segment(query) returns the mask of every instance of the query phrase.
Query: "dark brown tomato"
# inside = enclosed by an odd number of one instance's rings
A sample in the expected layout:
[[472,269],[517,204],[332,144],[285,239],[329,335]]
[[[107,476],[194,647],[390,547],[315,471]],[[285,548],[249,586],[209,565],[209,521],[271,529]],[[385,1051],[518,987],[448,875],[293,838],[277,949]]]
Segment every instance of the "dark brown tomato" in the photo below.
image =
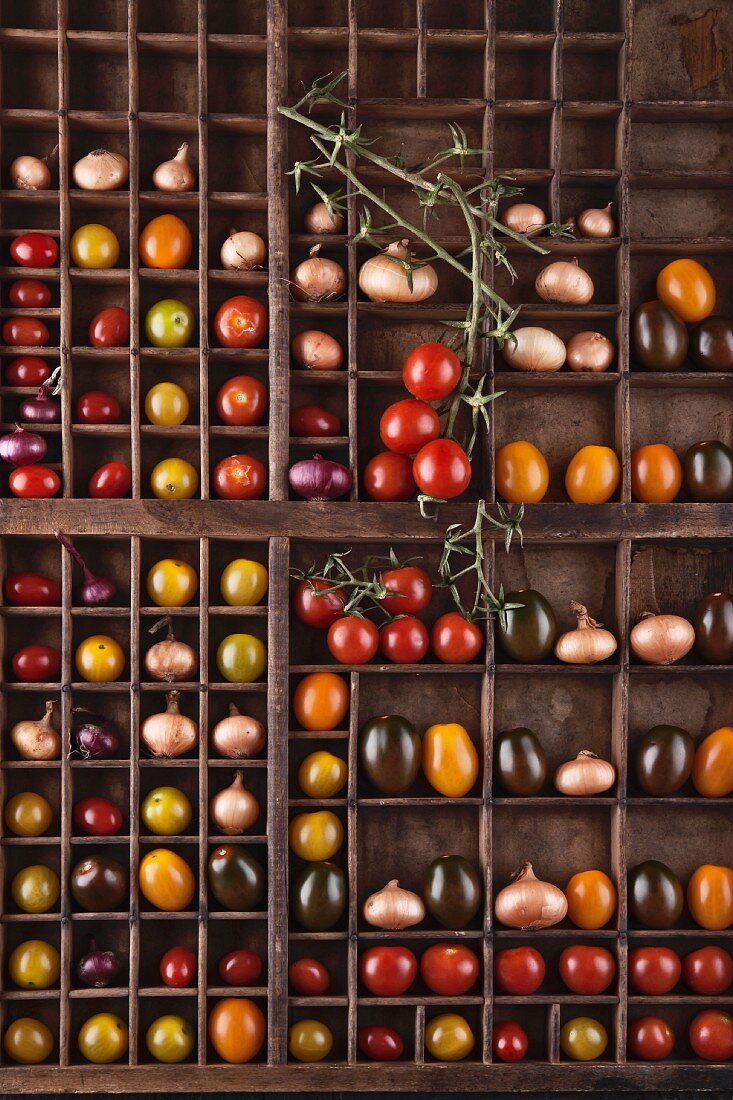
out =
[[635,773],[638,784],[645,793],[653,797],[665,797],[673,794],[681,788],[690,776],[694,759],[695,747],[691,736],[684,730],[679,727],[668,725],[658,725],[649,730],[637,743],[635,754]]
[[655,860],[648,860],[631,868],[628,875],[628,895],[629,911],[633,920],[643,927],[656,930],[665,930],[673,927],[681,914],[684,901],[682,886],[674,873],[665,864]]
[[444,927],[453,930],[463,929],[473,920],[481,903],[482,891],[479,876],[473,865],[460,855],[444,855],[433,861],[426,872],[423,894],[427,908],[436,921]]
[[697,366],[705,370],[726,372],[733,370],[733,322],[730,318],[717,315],[712,315],[699,324],[692,327],[690,333],[690,355]]
[[224,910],[248,912],[256,910],[264,897],[265,887],[265,876],[261,864],[243,846],[226,844],[213,850],[209,859],[208,874],[209,886],[213,896]]
[[639,306],[632,316],[631,329],[632,346],[634,359],[649,371],[675,371],[681,367],[687,355],[689,342],[687,330],[683,322],[663,304],[658,301],[650,301]]
[[297,922],[305,929],[312,932],[328,931],[338,922],[343,913],[346,902],[346,883],[344,874],[341,868],[330,862],[314,862],[306,865],[295,878],[292,885],[291,900],[291,910]]
[[494,775],[501,785],[510,795],[525,796],[536,795],[542,789],[547,773],[547,759],[537,736],[528,728],[520,727],[514,729],[501,731],[495,739]]
[[496,616],[496,631],[498,639],[505,653],[514,660],[523,663],[534,663],[540,661],[550,653],[556,636],[557,626],[553,609],[545,597],[540,593],[531,589],[509,592],[505,597],[508,604],[521,604],[519,608],[505,611],[505,617]]
[[387,796],[401,795],[411,787],[420,769],[421,763],[421,740],[419,734],[407,719],[399,715],[385,715],[369,719],[362,728],[359,740],[359,754],[361,768],[376,789]]
[[710,440],[695,443],[686,452],[683,461],[684,484],[693,501],[703,503],[725,503],[733,501],[733,451],[720,440]]
[[706,595],[697,606],[693,622],[696,638],[696,648],[705,661],[711,664],[727,665],[733,663],[733,596],[727,593],[718,592]]

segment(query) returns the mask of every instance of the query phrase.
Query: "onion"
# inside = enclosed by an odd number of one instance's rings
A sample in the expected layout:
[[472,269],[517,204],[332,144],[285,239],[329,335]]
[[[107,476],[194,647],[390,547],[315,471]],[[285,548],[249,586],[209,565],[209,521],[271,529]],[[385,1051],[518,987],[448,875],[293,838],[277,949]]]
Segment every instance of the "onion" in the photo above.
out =
[[521,929],[540,929],[553,926],[563,919],[567,911],[567,900],[562,890],[550,883],[537,879],[533,871],[532,864],[527,861],[512,876],[512,883],[500,891],[495,900],[495,914],[500,921],[509,927]]
[[162,682],[191,681],[198,670],[198,657],[193,648],[185,643],[177,641],[174,636],[171,616],[165,616],[150,628],[150,634],[157,632],[163,625],[167,625],[168,630],[166,639],[155,644],[146,653],[144,659],[144,668],[155,681]]
[[574,335],[567,344],[567,360],[569,368],[576,372],[588,372],[599,373],[607,370],[613,361],[615,352],[612,342],[600,332],[584,331]]
[[591,301],[594,291],[593,283],[589,275],[579,265],[575,258],[572,262],[564,261],[556,261],[550,264],[538,274],[535,283],[537,293],[544,301],[564,304],[583,305]]
[[569,608],[578,618],[577,628],[561,635],[555,645],[555,656],[565,663],[580,665],[594,664],[611,656],[618,649],[615,637],[589,616],[585,606],[572,600]]
[[303,368],[328,371],[339,369],[343,362],[343,352],[341,346],[335,338],[324,332],[317,330],[305,330],[294,337],[291,344],[291,352],[297,364]]
[[632,651],[637,658],[646,664],[670,665],[684,657],[691,649],[695,640],[694,626],[682,617],[674,614],[655,615],[646,611],[630,632],[630,644]]
[[120,188],[128,179],[129,173],[129,165],[127,159],[121,154],[104,149],[98,149],[89,153],[75,164],[72,171],[73,179],[79,188],[86,190],[109,191]]
[[382,253],[367,260],[360,269],[358,283],[360,288],[371,301],[385,303],[415,303],[430,298],[438,289],[438,278],[435,270],[429,263],[415,268],[411,271],[412,288],[408,276],[408,272],[398,261],[407,260],[409,240],[402,240],[390,244]]
[[152,179],[155,187],[159,190],[169,192],[187,192],[193,189],[195,182],[194,175],[189,162],[188,155],[189,145],[185,141],[179,148],[174,158],[161,163],[154,170]]
[[563,341],[549,330],[541,327],[527,326],[515,330],[509,334],[502,349],[503,358],[513,369],[543,373],[555,372],[560,369],[565,361],[566,351]]
[[499,220],[506,226],[516,232],[531,236],[541,230],[547,223],[547,218],[545,213],[539,206],[528,203],[517,203],[504,210]]
[[616,225],[611,212],[612,204],[610,203],[603,209],[594,208],[586,209],[577,217],[577,227],[581,235],[586,238],[610,238],[616,235]]
[[245,789],[243,781],[243,772],[240,770],[235,773],[235,778],[231,785],[212,797],[209,808],[212,820],[224,834],[231,836],[240,835],[255,823],[259,815],[259,804],[255,796]]
[[245,759],[253,757],[263,749],[266,741],[265,729],[260,722],[250,716],[242,715],[234,704],[229,704],[229,716],[219,721],[211,732],[210,737],[211,744],[221,756],[231,759]]
[[299,461],[291,467],[288,476],[290,485],[294,492],[305,499],[313,501],[329,501],[345,495],[350,489],[353,481],[352,474],[345,466],[316,454],[312,458]]
[[0,437],[0,458],[14,466],[29,465],[40,461],[45,457],[47,450],[46,440],[41,436],[26,430],[16,422],[13,432]]
[[253,268],[262,266],[266,253],[266,247],[264,239],[254,232],[246,231],[236,231],[232,229],[229,236],[222,245],[220,255],[223,268],[229,270],[249,271]]
[[45,713],[41,721],[27,720],[22,720],[14,725],[10,732],[11,741],[21,758],[27,760],[54,760],[59,758],[61,754],[61,738],[53,726],[53,701],[46,701],[45,706]]
[[413,926],[421,922],[425,916],[425,907],[423,901],[416,893],[400,887],[397,878],[389,881],[385,887],[369,896],[363,905],[363,917],[370,925],[387,930],[399,930]]
[[90,950],[79,962],[77,968],[77,977],[84,986],[95,988],[103,988],[112,985],[121,972],[121,967],[113,951],[98,950],[93,939],[90,942]]
[[319,302],[335,300],[343,296],[346,286],[346,277],[343,267],[335,261],[319,256],[321,245],[315,245],[311,250],[308,259],[298,264],[291,272],[292,293],[294,298],[301,301]]
[[73,738],[75,747],[82,757],[89,759],[112,759],[117,757],[119,748],[119,740],[110,722],[105,718],[83,708],[75,708],[73,714],[84,714],[88,716],[74,731]]
[[83,582],[79,595],[82,604],[93,607],[110,604],[115,595],[116,587],[112,581],[107,578],[95,576],[89,569],[81,555],[68,537],[56,531],[55,537],[69,553],[82,570],[83,576]]
[[22,190],[44,190],[50,188],[51,174],[47,164],[48,158],[38,158],[32,155],[23,155],[13,160],[10,169],[10,174],[15,188]]
[[36,423],[54,423],[60,421],[61,409],[60,402],[49,396],[47,388],[50,379],[39,388],[33,397],[25,399],[20,405],[19,414],[21,420]]
[[338,234],[343,226],[343,217],[335,208],[330,213],[325,202],[316,203],[306,214],[304,220],[304,226],[307,233],[314,234]]
[[569,796],[591,796],[609,789],[615,781],[616,773],[614,766],[588,750],[581,750],[574,760],[569,761],[559,766],[554,775],[554,784],[560,792]]
[[169,691],[166,696],[166,712],[157,713],[146,718],[141,727],[140,733],[141,739],[154,757],[177,758],[192,750],[198,743],[198,724],[190,718],[181,714],[178,705],[179,691]]

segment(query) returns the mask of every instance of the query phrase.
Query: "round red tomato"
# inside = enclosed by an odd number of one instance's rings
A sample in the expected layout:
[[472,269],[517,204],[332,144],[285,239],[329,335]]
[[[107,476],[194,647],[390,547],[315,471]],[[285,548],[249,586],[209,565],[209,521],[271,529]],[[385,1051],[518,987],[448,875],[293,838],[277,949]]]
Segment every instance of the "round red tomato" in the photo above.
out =
[[291,435],[298,438],[317,437],[335,437],[341,433],[341,422],[337,416],[322,406],[314,405],[300,405],[290,411],[290,431]]
[[15,606],[61,606],[61,589],[59,584],[54,580],[44,575],[31,572],[20,572],[6,576],[3,587],[5,600],[9,604]]
[[10,361],[5,370],[5,381],[7,385],[16,386],[33,386],[40,385],[49,378],[51,372],[47,363],[42,359],[36,356],[22,356]]
[[21,266],[35,268],[48,268],[54,265],[58,258],[58,245],[56,240],[49,235],[41,232],[27,232],[16,238],[11,242],[10,251],[12,259]]
[[513,1063],[519,1061],[525,1057],[528,1047],[528,1039],[525,1030],[513,1021],[500,1021],[495,1023],[493,1029],[492,1048],[495,1055],[500,1061]]
[[62,655],[57,648],[41,644],[31,644],[23,647],[16,652],[12,659],[12,668],[15,679],[22,682],[34,683],[51,682],[59,680],[61,671]]
[[108,307],[103,309],[92,318],[89,328],[89,336],[90,344],[95,347],[125,347],[129,345],[130,335],[130,319],[128,311],[120,307]]
[[429,637],[425,625],[416,617],[408,615],[394,620],[383,625],[379,631],[379,649],[390,662],[402,664],[416,663],[422,660],[427,652],[429,644]]
[[248,375],[238,375],[227,380],[219,390],[216,399],[217,413],[224,424],[232,426],[252,426],[260,424],[267,410],[269,397],[267,389],[263,383]]
[[410,988],[417,974],[417,960],[413,952],[407,948],[399,946],[375,946],[362,953],[359,959],[359,976],[364,986],[375,996],[392,997],[401,996]]
[[479,974],[479,964],[475,953],[460,943],[436,943],[426,949],[420,959],[420,972],[425,985],[434,993],[449,997],[460,996],[468,992],[475,983]]
[[121,417],[121,406],[115,397],[103,391],[88,391],[80,396],[76,405],[76,418],[79,423],[98,425],[103,424],[115,424],[119,422]]
[[[343,616],[344,598],[343,593],[333,588],[329,582],[321,579],[314,578],[301,581],[296,588],[293,599],[293,606],[296,614],[300,620],[310,626],[322,629],[326,629]],[[319,596],[317,592],[324,593]]]
[[437,342],[426,342],[415,348],[408,356],[403,366],[403,380],[406,388],[414,396],[426,401],[442,400],[456,388],[461,376],[461,363],[455,353],[444,345]]
[[256,985],[262,973],[263,967],[262,960],[256,952],[246,949],[238,949],[230,952],[220,959],[218,965],[218,972],[221,979],[227,985],[244,987]]
[[27,499],[44,499],[56,496],[61,486],[61,481],[57,473],[48,467],[36,464],[16,467],[9,475],[9,488],[15,496]]
[[542,955],[534,948],[526,946],[500,950],[494,957],[494,981],[502,992],[519,996],[533,994],[540,988],[545,976],[545,964]]
[[692,952],[685,957],[682,963],[683,982],[694,992],[704,996],[717,996],[725,994],[733,982],[733,958],[728,951],[718,946],[710,945]]
[[432,594],[432,585],[427,571],[415,566],[401,566],[382,572],[381,581],[390,594],[381,601],[383,607],[392,615],[412,615],[421,611],[429,604]]
[[733,1015],[718,1009],[708,1009],[696,1015],[689,1026],[689,1041],[696,1055],[706,1061],[721,1062],[729,1060],[733,1055]]
[[290,984],[295,991],[302,996],[323,996],[327,991],[330,984],[330,978],[326,967],[318,960],[311,958],[302,958],[291,963],[288,971]]
[[380,502],[405,502],[411,500],[417,490],[412,470],[412,461],[409,456],[396,454],[390,450],[378,454],[369,461],[364,472],[364,487],[367,494],[371,499]]
[[483,632],[477,624],[469,621],[458,611],[446,613],[438,618],[431,629],[431,643],[433,651],[440,661],[451,664],[458,664],[471,662],[483,648]]
[[382,1025],[368,1025],[357,1029],[357,1047],[364,1056],[373,1060],[382,1062],[398,1060],[402,1055],[404,1047],[401,1037],[393,1028]]
[[216,497],[227,500],[246,500],[261,499],[265,494],[267,487],[267,474],[264,466],[257,458],[244,454],[227,456],[217,464],[212,475],[212,484]]
[[649,996],[658,996],[667,994],[675,987],[681,976],[681,963],[677,954],[669,948],[661,947],[641,947],[628,952],[628,971],[629,981],[636,992]]
[[181,946],[176,946],[165,952],[160,961],[159,967],[161,978],[165,985],[172,988],[187,988],[195,980],[197,972],[197,962],[196,955],[188,948]]
[[604,992],[613,981],[616,971],[616,964],[613,955],[605,948],[587,945],[574,945],[563,950],[559,960],[559,971],[562,981],[572,992],[582,995],[598,995]]
[[267,334],[268,316],[266,306],[250,296],[239,295],[228,299],[219,307],[214,319],[214,333],[221,347],[243,349],[261,347]]
[[415,457],[413,464],[413,476],[418,487],[422,493],[440,499],[452,499],[465,491],[470,483],[471,477],[471,464],[465,452],[455,441],[446,439],[437,439],[422,448]]
[[393,452],[404,455],[415,454],[423,446],[438,437],[440,430],[440,422],[436,411],[424,401],[408,398],[394,403],[385,410],[380,421],[380,437],[385,446]]
[[376,652],[379,644],[379,632],[375,624],[368,619],[353,615],[339,617],[328,629],[327,642],[329,650],[334,658],[344,664],[360,665],[370,661]]
[[629,1023],[627,1038],[628,1051],[634,1059],[645,1061],[659,1061],[669,1056],[674,1046],[674,1034],[668,1023],[662,1018],[654,1016],[643,1016]]
[[49,344],[50,334],[47,327],[40,319],[29,317],[10,317],[4,323],[2,329],[2,339],[4,344],[11,347],[41,347]]
[[121,499],[129,495],[132,485],[132,473],[126,464],[117,461],[113,461],[104,464],[93,473],[89,481],[88,490],[89,496],[96,499]]
[[8,295],[11,305],[22,308],[45,308],[49,306],[51,301],[51,290],[45,283],[37,279],[28,278],[16,281],[9,288]]
[[74,824],[79,831],[91,836],[114,836],[119,834],[122,826],[122,815],[118,807],[108,799],[100,797],[89,797],[75,804],[72,815]]

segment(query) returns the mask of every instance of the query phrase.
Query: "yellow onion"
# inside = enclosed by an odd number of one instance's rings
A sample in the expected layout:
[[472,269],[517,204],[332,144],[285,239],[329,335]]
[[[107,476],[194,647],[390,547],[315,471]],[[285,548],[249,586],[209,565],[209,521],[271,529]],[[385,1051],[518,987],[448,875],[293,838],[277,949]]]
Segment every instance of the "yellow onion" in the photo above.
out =
[[308,369],[328,371],[339,369],[343,363],[343,351],[337,340],[327,333],[317,330],[305,330],[294,337],[291,344],[291,351],[293,358],[299,367]]
[[535,282],[536,293],[546,302],[577,305],[585,305],[591,301],[594,291],[592,279],[578,264],[577,259],[570,261],[556,261],[550,264],[539,273]]
[[586,331],[575,334],[567,343],[567,360],[569,368],[575,372],[582,372],[601,373],[608,369],[614,358],[614,347],[611,341],[601,333],[590,331]]
[[616,776],[615,768],[611,763],[600,758],[589,750],[581,750],[575,758],[560,765],[554,774],[554,784],[561,793],[569,796],[582,797],[595,795],[607,790],[614,784]]
[[555,656],[565,663],[580,665],[594,664],[611,656],[617,650],[617,642],[613,635],[590,617],[585,606],[572,600],[570,610],[576,615],[578,620],[576,629],[562,634],[555,644]]
[[91,152],[75,163],[72,172],[73,180],[80,189],[86,190],[109,191],[120,188],[128,180],[129,166],[127,159],[121,154],[104,149],[98,149]]
[[252,757],[262,750],[265,744],[266,737],[264,728],[260,722],[250,716],[242,715],[234,704],[229,704],[229,715],[217,723],[211,732],[210,738],[212,746],[221,756],[231,759],[244,759]]
[[542,373],[554,372],[560,369],[565,361],[566,351],[564,343],[556,334],[542,327],[528,326],[513,330],[507,338],[502,349],[502,356],[513,369]]
[[359,272],[359,287],[371,301],[383,303],[416,303],[430,298],[438,289],[438,278],[434,268],[429,264],[417,267],[411,271],[412,288],[410,288],[407,270],[397,261],[407,259],[409,240],[401,240],[391,244],[380,254],[369,259],[363,264]]
[[343,226],[343,216],[334,208],[330,213],[327,206],[323,201],[317,203],[305,214],[304,223],[306,232],[312,234],[338,234]]
[[174,158],[161,163],[155,169],[152,177],[154,186],[159,190],[167,192],[187,192],[193,189],[195,182],[195,178],[189,162],[188,154],[189,146],[185,141],[179,148]]
[[154,714],[145,719],[141,727],[140,735],[143,742],[155,757],[177,758],[192,750],[198,744],[198,727],[195,721],[181,714],[178,704],[179,691],[169,691],[166,696],[167,707],[164,712]]
[[152,635],[165,625],[168,627],[165,640],[158,642],[147,651],[144,658],[144,667],[154,681],[161,682],[191,681],[198,670],[198,657],[193,648],[185,643],[177,641],[174,635],[171,616],[166,616],[154,625],[149,631]]
[[236,231],[232,229],[228,237],[222,246],[220,252],[222,267],[227,270],[233,270],[248,271],[263,264],[266,254],[266,247],[264,239],[254,232],[246,231]]
[[500,891],[495,900],[495,913],[498,920],[509,927],[520,929],[540,929],[550,927],[562,921],[567,911],[567,900],[562,890],[550,883],[536,878],[531,863],[526,862],[512,876],[512,883]]
[[425,906],[418,894],[400,887],[398,879],[389,881],[385,887],[369,896],[364,903],[363,910],[364,919],[371,925],[385,930],[399,930],[413,926],[421,922],[425,915]]
[[612,205],[610,202],[604,209],[592,208],[584,210],[577,218],[577,227],[582,237],[599,239],[615,237],[616,231],[616,225],[611,212]]
[[49,188],[51,183],[51,174],[47,162],[48,158],[40,158],[30,155],[23,155],[13,160],[10,169],[10,174],[15,188],[21,190],[44,190]]
[[259,803],[253,794],[245,789],[243,779],[243,772],[238,770],[231,785],[213,796],[209,807],[211,819],[219,828],[223,834],[233,836],[242,834],[255,823],[259,815]]
[[516,232],[531,236],[540,231],[547,223],[546,213],[538,206],[530,203],[516,203],[506,208],[499,219],[504,225]]
[[335,300],[343,296],[346,288],[346,277],[343,267],[335,261],[320,256],[320,245],[315,245],[311,250],[308,258],[297,265],[291,272],[291,280],[293,297],[301,301],[319,302]]
[[646,664],[669,665],[683,658],[691,649],[695,640],[694,626],[682,617],[672,614],[656,615],[646,612],[631,630],[629,639],[632,651],[637,658]]
[[53,726],[53,701],[46,701],[45,706],[45,715],[39,720],[24,719],[20,721],[13,726],[10,732],[10,740],[23,760],[54,760],[59,758],[61,754],[61,738]]

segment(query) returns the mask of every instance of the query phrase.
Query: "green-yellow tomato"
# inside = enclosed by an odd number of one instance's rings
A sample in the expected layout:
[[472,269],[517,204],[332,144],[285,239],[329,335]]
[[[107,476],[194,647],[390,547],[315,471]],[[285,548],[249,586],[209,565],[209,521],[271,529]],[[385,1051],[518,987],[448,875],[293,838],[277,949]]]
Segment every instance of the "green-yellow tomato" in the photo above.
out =
[[266,668],[266,648],[261,640],[248,633],[238,633],[226,636],[217,649],[217,668],[224,679],[232,683],[250,683],[258,679]]
[[145,318],[145,332],[152,346],[167,348],[175,348],[188,346],[193,336],[195,323],[194,316],[190,308],[177,299],[163,299],[152,306],[148,311]]
[[601,1056],[605,1050],[608,1042],[608,1036],[605,1028],[599,1021],[591,1017],[581,1016],[567,1021],[561,1030],[560,1041],[563,1052],[571,1059],[579,1061],[591,1061]]
[[11,884],[11,895],[18,908],[27,913],[45,913],[52,909],[58,899],[60,891],[60,884],[57,874],[50,868],[43,865],[35,864],[23,868],[16,873]]
[[76,230],[70,241],[70,251],[73,262],[77,267],[87,269],[106,269],[114,267],[119,258],[120,252],[119,242],[113,231],[106,226],[96,223],[89,223]]
[[190,1024],[182,1017],[178,1015],[170,1014],[156,1018],[146,1032],[146,1045],[149,1052],[157,1061],[168,1064],[180,1063],[190,1056],[194,1045],[194,1031]]
[[192,805],[183,791],[171,786],[161,786],[150,791],[141,804],[141,818],[146,827],[154,834],[164,836],[176,836],[182,834],[188,826],[192,817]]
[[259,604],[267,591],[268,585],[268,570],[258,562],[244,558],[238,558],[229,563],[225,568],[221,577],[221,590],[222,596],[226,603],[232,606],[249,607]]

